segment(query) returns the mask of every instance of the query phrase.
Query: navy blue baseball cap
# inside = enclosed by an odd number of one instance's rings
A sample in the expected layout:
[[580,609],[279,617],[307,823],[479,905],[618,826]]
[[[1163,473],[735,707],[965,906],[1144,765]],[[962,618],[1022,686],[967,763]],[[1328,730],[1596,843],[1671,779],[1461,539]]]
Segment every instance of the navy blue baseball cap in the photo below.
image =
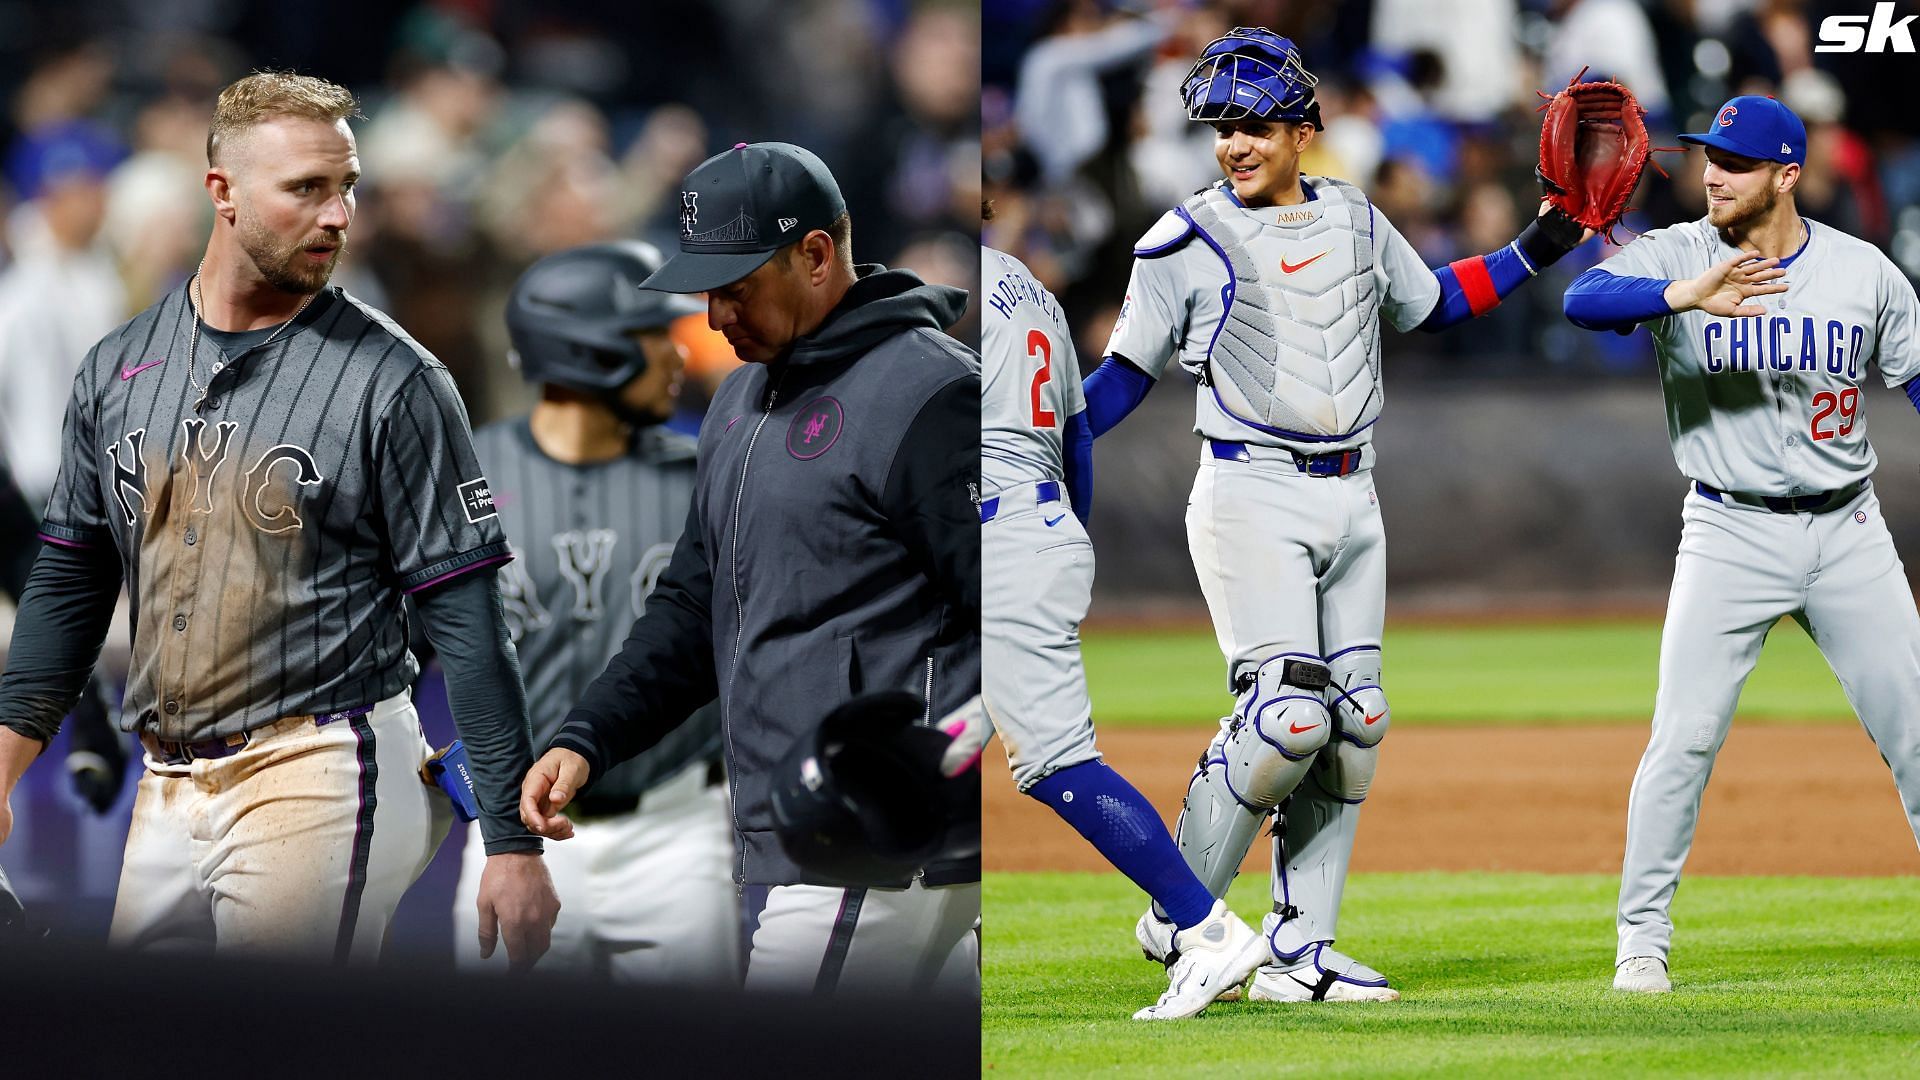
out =
[[704,292],[730,285],[754,272],[781,249],[800,240],[812,230],[824,230],[846,212],[846,205],[832,173],[814,153],[788,142],[742,143],[705,161],[686,178],[680,199],[680,252],[642,283],[643,288],[675,293]]
[[1744,157],[1805,165],[1807,136],[1804,124],[1788,107],[1771,97],[1755,95],[1733,97],[1721,107],[1708,132],[1678,136],[1682,141],[1713,147]]

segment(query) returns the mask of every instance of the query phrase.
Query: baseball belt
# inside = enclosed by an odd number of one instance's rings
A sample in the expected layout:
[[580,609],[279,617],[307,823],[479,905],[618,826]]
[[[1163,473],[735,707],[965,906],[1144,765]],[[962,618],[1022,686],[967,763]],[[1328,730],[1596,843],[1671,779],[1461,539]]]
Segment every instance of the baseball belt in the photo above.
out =
[[140,733],[140,741],[145,749],[158,763],[173,766],[184,766],[195,760],[208,760],[228,757],[246,748],[255,738],[295,728],[310,721],[317,727],[341,720],[350,719],[371,713],[373,705],[323,714],[289,717],[240,733],[194,741],[180,741],[164,739],[147,732]]
[[[1291,455],[1296,469],[1308,475],[1320,477],[1342,477],[1359,471],[1362,466],[1363,452],[1358,449],[1317,454],[1305,454],[1290,448],[1280,448]],[[1253,460],[1252,452],[1246,443],[1209,439],[1208,443],[1213,457],[1218,460],[1228,460],[1249,463]]]
[[1777,514],[1806,513],[1819,514],[1837,509],[1849,503],[1868,486],[1869,480],[1863,479],[1838,489],[1801,496],[1789,497],[1760,496],[1724,491],[1696,481],[1695,489],[1703,497],[1723,504],[1729,502],[1767,510]]
[[[1038,482],[1035,486],[1035,505],[1041,505],[1061,501],[1061,484],[1057,481],[1050,480]],[[980,505],[981,523],[987,523],[994,519],[1001,509],[1001,495],[983,500]]]

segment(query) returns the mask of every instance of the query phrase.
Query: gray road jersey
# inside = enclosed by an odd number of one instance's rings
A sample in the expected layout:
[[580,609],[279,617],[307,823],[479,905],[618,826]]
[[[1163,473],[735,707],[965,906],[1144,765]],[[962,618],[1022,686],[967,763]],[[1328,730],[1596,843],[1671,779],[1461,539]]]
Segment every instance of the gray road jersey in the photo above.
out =
[[[525,416],[481,428],[474,441],[516,560],[500,571],[502,599],[526,684],[536,752],[550,741],[573,705],[616,654],[669,558],[685,523],[695,480],[695,440],[656,428],[640,433],[629,455],[609,462],[575,466],[554,460],[538,449]],[[695,760],[719,760],[721,734],[717,707],[710,704],[654,747],[597,778],[591,792],[597,796],[638,794]]]
[[183,285],[102,339],[89,353],[75,381],[65,424],[62,464],[42,529],[57,542],[117,549],[131,602],[133,656],[121,726],[177,740],[229,735],[289,716],[327,713],[373,703],[403,690],[417,674],[407,641],[402,595],[464,571],[507,560],[507,545],[473,448],[464,406],[446,369],[386,316],[336,288],[321,293],[282,337],[231,360],[202,340],[192,378],[208,390],[203,403],[188,370],[191,315]]
[[1072,336],[1060,306],[1025,265],[1011,255],[982,246],[982,295],[985,305],[982,323],[982,486],[986,497],[1022,483],[1063,478],[1062,432],[1067,419],[1086,408]]
[[[1903,383],[1920,374],[1920,309],[1911,284],[1877,247],[1834,229],[1808,220],[1808,240],[1787,265],[1788,292],[1764,298],[1766,315],[1732,320],[1696,310],[1650,322],[1667,405],[1670,436],[1677,465],[1686,477],[1726,490],[1766,496],[1796,496],[1840,488],[1871,473],[1878,461],[1867,437],[1865,403],[1858,388],[1870,365],[1877,364],[1888,386]],[[1704,218],[1643,234],[1600,266],[1615,275],[1667,279],[1692,278],[1737,253]]]
[[[1173,359],[1203,382],[1197,389],[1195,431],[1203,436],[1318,453],[1366,446],[1371,440],[1371,419],[1335,438],[1317,437],[1307,432],[1283,433],[1273,425],[1255,426],[1227,411],[1211,385],[1213,361],[1231,279],[1226,260],[1175,211],[1164,216],[1135,246],[1136,258],[1125,302],[1105,352],[1121,355],[1157,379]],[[1377,319],[1342,310],[1335,295],[1318,293],[1350,284],[1355,258],[1344,223],[1333,233],[1315,227],[1332,214],[1347,218],[1349,202],[1321,196],[1335,181],[1305,176],[1305,189],[1314,197],[1304,204],[1246,209],[1228,205],[1222,216],[1240,215],[1266,227],[1262,241],[1248,249],[1257,265],[1251,266],[1271,288],[1291,290],[1297,273],[1302,311],[1321,315],[1317,323],[1299,320],[1278,330],[1279,340],[1264,347],[1299,351],[1323,335],[1326,348],[1341,346],[1338,330],[1347,321],[1373,324],[1369,333],[1377,336]],[[1434,274],[1388,220],[1368,203],[1361,219],[1371,228],[1372,296],[1354,301],[1373,305],[1400,330],[1418,325],[1438,302],[1440,290]],[[1308,416],[1325,408],[1326,387],[1302,384],[1294,412]],[[1274,397],[1289,400],[1288,377],[1284,375],[1275,383]],[[1339,191],[1358,200],[1358,190],[1343,186]],[[1367,411],[1377,416],[1377,399]]]

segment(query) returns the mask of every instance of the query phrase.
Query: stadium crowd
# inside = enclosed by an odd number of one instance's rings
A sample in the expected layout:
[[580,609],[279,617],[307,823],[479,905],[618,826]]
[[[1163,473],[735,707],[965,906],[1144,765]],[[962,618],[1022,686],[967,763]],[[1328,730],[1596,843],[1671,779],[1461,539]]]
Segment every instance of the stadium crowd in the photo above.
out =
[[[1656,146],[1676,146],[1675,133],[1703,129],[1720,103],[1738,93],[1776,94],[1806,120],[1810,157],[1797,196],[1803,213],[1881,245],[1910,276],[1920,279],[1920,117],[1878,87],[1897,85],[1898,55],[1816,53],[1814,36],[1824,14],[1865,8],[1794,0],[1146,0],[990,0],[986,7],[982,134],[986,194],[996,205],[988,240],[1025,260],[1061,298],[1075,325],[1082,362],[1097,364],[1126,286],[1131,243],[1165,210],[1217,176],[1210,127],[1185,120],[1177,89],[1199,49],[1234,25],[1263,25],[1295,39],[1315,76],[1326,126],[1304,158],[1302,169],[1360,185],[1433,266],[1498,247],[1512,237],[1535,204],[1540,98],[1580,75],[1621,79],[1647,108]],[[1395,376],[1645,374],[1653,365],[1649,337],[1581,334],[1559,312],[1563,286],[1614,249],[1598,238],[1548,271],[1557,287],[1526,289],[1506,303],[1511,310],[1437,336],[1417,335],[1387,346]],[[1618,239],[1705,213],[1700,151],[1656,154],[1668,177],[1649,171]]]
[[[739,141],[786,140],[812,148],[836,171],[859,226],[857,257],[913,268],[932,281],[966,286],[977,276],[979,25],[975,3],[833,0],[796,6],[770,21],[760,0],[718,0],[688,5],[606,4],[521,5],[445,0],[400,5],[354,0],[319,6],[77,0],[60,5],[0,5],[0,99],[8,103],[0,136],[0,449],[31,496],[50,488],[71,375],[94,340],[191,274],[212,218],[203,183],[207,123],[218,88],[252,69],[277,68],[325,76],[355,91],[366,119],[355,123],[364,178],[337,283],[389,313],[456,374],[475,426],[525,406],[528,392],[507,366],[503,300],[515,277],[537,257],[579,243],[624,236],[675,244],[679,179],[703,158]],[[698,315],[674,328],[693,353],[693,382],[715,383],[736,358]],[[714,64],[701,58],[752,55],[759,64]]]

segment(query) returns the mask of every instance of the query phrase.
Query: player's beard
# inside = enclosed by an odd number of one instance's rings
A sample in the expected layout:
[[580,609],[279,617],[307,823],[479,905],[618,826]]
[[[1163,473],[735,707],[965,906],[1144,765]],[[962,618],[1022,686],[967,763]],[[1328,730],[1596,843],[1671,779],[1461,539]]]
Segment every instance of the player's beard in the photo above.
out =
[[[245,221],[238,233],[240,243],[263,280],[278,290],[293,295],[305,295],[317,292],[328,284],[333,271],[346,249],[345,232],[304,239],[292,245],[282,245],[275,236],[256,221]],[[314,264],[307,258],[306,247],[321,242],[338,244],[325,263]]]
[[1766,185],[1748,197],[1734,199],[1732,203],[1719,207],[1709,202],[1709,221],[1712,226],[1720,230],[1737,229],[1755,224],[1771,212],[1777,203],[1778,193],[1772,185]]

